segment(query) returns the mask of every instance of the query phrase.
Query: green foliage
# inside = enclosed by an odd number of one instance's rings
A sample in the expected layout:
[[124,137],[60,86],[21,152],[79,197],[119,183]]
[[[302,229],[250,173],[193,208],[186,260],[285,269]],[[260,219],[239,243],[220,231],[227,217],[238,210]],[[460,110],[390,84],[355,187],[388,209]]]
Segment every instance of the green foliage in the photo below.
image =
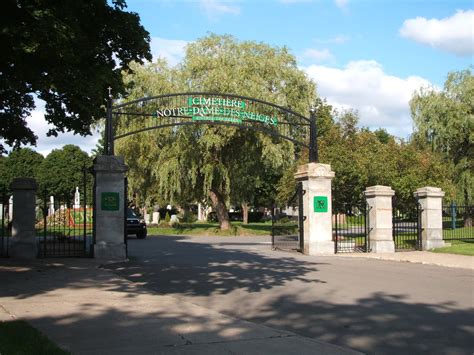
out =
[[61,349],[44,335],[26,322],[21,320],[0,322],[0,353],[5,354],[39,354],[62,355],[71,354]]
[[[68,197],[72,196],[77,186],[81,188],[83,184],[83,168],[89,168],[92,163],[87,153],[83,151],[78,147],[74,145],[66,145],[61,149],[55,149],[45,158],[38,171],[38,181],[41,194],[53,195],[57,197]],[[91,186],[90,182],[88,185]]]
[[422,89],[414,95],[410,103],[411,110],[416,130],[416,141],[421,145],[429,146],[432,150],[443,154],[445,160],[454,164],[454,177],[456,184],[456,190],[455,199],[461,204],[472,204],[474,199],[474,78],[470,68],[463,71],[449,73],[443,91],[438,91],[431,89]]
[[166,224],[170,224],[169,223],[171,219],[169,212],[166,212],[165,219]]
[[[363,193],[366,187],[374,185],[385,185],[390,186],[395,190],[398,201],[404,204],[413,202],[413,192],[418,188],[424,186],[435,186],[440,187],[451,197],[454,189],[452,182],[453,171],[452,166],[444,161],[440,155],[420,147],[415,142],[408,143],[401,141],[397,141],[392,137],[380,140],[380,132],[372,132],[366,129],[357,129],[357,113],[352,112],[348,114],[342,113],[343,119],[338,118],[338,123],[331,128],[324,137],[320,138],[320,160],[325,163],[329,163],[336,174],[333,183],[333,211],[343,211],[345,204],[356,205],[364,200]],[[385,134],[381,135],[387,138]]]
[[[7,0],[2,3],[1,20],[2,28],[0,35],[3,51],[0,61],[2,99],[0,103],[0,135],[7,145],[16,147],[22,144],[35,144],[37,138],[26,124],[26,119],[35,107],[33,93],[46,102],[46,120],[55,126],[49,133],[54,135],[67,129],[83,135],[90,134],[91,124],[104,115],[104,101],[109,85],[115,94],[123,93],[122,71],[128,71],[130,61],[151,60],[149,45],[150,38],[148,33],[140,24],[138,14],[124,11],[126,5],[124,0],[106,1],[65,1]],[[0,143],[0,152],[5,149]]]
[[[206,201],[213,190],[220,209],[229,204],[231,199],[236,203],[250,202],[270,174],[274,183],[294,159],[295,150],[292,143],[270,137],[262,133],[215,125],[197,125],[151,131],[141,134],[140,139],[133,137],[117,141],[117,152],[125,156],[127,162],[131,163],[129,177],[130,186],[133,191],[152,191],[157,200],[162,199],[175,204],[186,205],[196,201]],[[240,42],[230,36],[211,35],[188,45],[183,64],[171,70],[163,62],[135,68],[135,74],[124,76],[129,88],[129,99],[133,99],[177,91],[197,91],[231,93],[252,97],[291,108],[296,112],[307,113],[311,102],[315,101],[315,86],[296,65],[296,61],[286,48],[274,48],[265,44],[248,41]],[[139,127],[140,123],[135,120],[133,124]]]
[[39,168],[43,161],[43,156],[29,148],[15,149],[6,157],[0,157],[0,190],[8,188],[8,187],[14,178],[25,177],[36,178],[38,174]]

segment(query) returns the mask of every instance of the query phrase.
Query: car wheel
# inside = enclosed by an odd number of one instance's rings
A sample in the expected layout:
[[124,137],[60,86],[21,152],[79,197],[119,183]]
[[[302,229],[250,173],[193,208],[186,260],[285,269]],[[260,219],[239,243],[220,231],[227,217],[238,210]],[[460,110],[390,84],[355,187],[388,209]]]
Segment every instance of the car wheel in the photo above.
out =
[[138,239],[142,239],[146,238],[147,234],[147,232],[146,231],[142,231],[142,232],[137,233],[137,237]]

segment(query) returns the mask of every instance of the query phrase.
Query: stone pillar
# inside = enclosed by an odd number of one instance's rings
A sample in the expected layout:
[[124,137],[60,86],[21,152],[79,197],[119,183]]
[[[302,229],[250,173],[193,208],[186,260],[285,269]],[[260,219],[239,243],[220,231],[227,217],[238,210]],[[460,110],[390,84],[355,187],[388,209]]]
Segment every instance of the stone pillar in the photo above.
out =
[[113,156],[98,156],[94,162],[94,170],[96,182],[95,191],[96,204],[95,217],[95,224],[96,238],[94,248],[94,254],[95,258],[109,260],[126,260],[125,230],[125,180],[125,173],[128,169],[124,162],[123,157]]
[[422,250],[427,250],[444,246],[442,224],[442,199],[445,194],[440,188],[432,187],[422,187],[415,191],[414,195],[418,200],[421,210],[422,246]]
[[332,236],[332,205],[331,182],[335,175],[331,169],[330,165],[317,163],[309,163],[304,165],[299,166],[295,176],[296,180],[302,182],[305,193],[303,196],[303,205],[304,207],[302,212],[306,218],[304,225],[304,247],[303,252],[308,255],[323,254],[334,254],[334,242]]
[[375,253],[393,253],[395,250],[392,229],[392,198],[395,193],[389,186],[376,185],[376,186],[367,187],[366,191],[364,193],[366,197],[368,212],[369,241],[371,251]]
[[10,186],[13,198],[13,209],[12,232],[9,255],[13,258],[18,258],[31,259],[36,258],[38,253],[37,246],[35,226],[36,217],[35,213],[36,203],[36,193],[38,186],[34,178],[15,178]]

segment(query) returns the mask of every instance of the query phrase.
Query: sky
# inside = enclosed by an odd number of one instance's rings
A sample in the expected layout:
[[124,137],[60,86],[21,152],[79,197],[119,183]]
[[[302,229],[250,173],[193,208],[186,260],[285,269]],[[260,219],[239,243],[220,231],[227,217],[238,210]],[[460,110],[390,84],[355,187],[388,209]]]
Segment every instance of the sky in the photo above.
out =
[[[473,65],[474,45],[474,1],[438,0],[393,1],[383,0],[254,0],[229,1],[219,0],[127,0],[128,10],[140,14],[142,24],[151,36],[151,47],[154,58],[163,57],[172,65],[178,64],[183,57],[186,45],[211,33],[233,35],[236,39],[262,42],[279,47],[286,46],[297,59],[298,66],[316,83],[318,94],[338,109],[352,109],[358,111],[360,119],[359,125],[370,129],[385,128],[389,133],[405,139],[412,133],[413,127],[409,109],[409,101],[415,91],[423,87],[430,87],[441,91],[448,72],[463,70]],[[43,109],[40,105],[33,113],[29,123],[39,137],[36,150],[45,155],[64,144],[76,144],[89,153],[97,144],[98,134],[86,138],[68,133],[55,138],[46,138],[47,126],[43,118]]]

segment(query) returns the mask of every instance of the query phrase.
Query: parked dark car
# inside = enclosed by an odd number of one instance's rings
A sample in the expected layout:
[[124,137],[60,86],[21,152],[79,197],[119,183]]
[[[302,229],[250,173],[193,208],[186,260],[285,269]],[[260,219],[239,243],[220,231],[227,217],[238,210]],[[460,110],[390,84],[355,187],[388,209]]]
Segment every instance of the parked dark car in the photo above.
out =
[[147,234],[147,229],[146,224],[143,218],[132,209],[128,208],[127,213],[127,235],[133,235],[133,234],[137,236],[137,238],[142,239],[146,238]]

